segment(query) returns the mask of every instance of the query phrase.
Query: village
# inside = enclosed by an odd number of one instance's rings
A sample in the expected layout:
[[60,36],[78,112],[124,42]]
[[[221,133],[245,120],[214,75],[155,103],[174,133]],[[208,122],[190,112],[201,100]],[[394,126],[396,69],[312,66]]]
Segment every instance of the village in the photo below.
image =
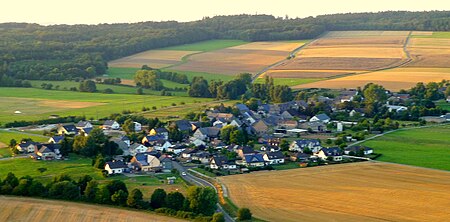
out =
[[[372,148],[353,144],[357,144],[368,136],[380,134],[385,131],[398,129],[401,124],[388,118],[381,121],[382,125],[375,120],[369,123],[365,117],[366,110],[362,108],[354,108],[357,100],[361,101],[361,92],[356,90],[343,90],[333,98],[325,96],[315,96],[308,100],[299,100],[278,104],[264,104],[260,101],[244,104],[239,102],[232,107],[219,106],[207,109],[204,113],[193,115],[189,118],[169,122],[164,126],[149,128],[138,122],[130,119],[121,124],[115,120],[104,120],[99,126],[84,119],[76,123],[55,125],[54,134],[47,143],[39,143],[31,141],[22,141],[16,145],[17,153],[29,155],[32,159],[45,161],[52,160],[60,160],[66,158],[61,151],[61,143],[65,137],[89,136],[94,128],[100,128],[103,132],[120,150],[105,161],[104,169],[105,175],[130,173],[134,174],[167,172],[172,172],[174,161],[203,174],[217,176],[244,173],[259,170],[272,170],[280,166],[284,169],[325,165],[369,160],[378,156]],[[395,93],[385,92],[388,96],[386,104],[382,104],[379,110],[383,109],[392,117],[401,116],[409,110],[408,106],[411,96],[406,93]],[[442,116],[430,116],[420,117],[421,121],[442,123],[450,120],[450,114]],[[125,132],[123,123],[127,125]]]

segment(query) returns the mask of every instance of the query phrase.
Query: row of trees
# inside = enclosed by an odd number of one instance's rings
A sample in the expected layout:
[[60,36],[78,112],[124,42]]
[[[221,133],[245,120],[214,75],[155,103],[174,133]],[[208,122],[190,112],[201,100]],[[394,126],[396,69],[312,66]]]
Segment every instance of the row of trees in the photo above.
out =
[[213,188],[189,187],[185,196],[181,193],[177,191],[168,193],[163,189],[156,189],[152,194],[150,200],[145,200],[142,191],[136,188],[130,192],[124,182],[120,180],[111,180],[106,183],[100,183],[87,174],[77,180],[72,179],[69,175],[63,174],[56,176],[49,183],[44,184],[29,176],[18,178],[11,171],[4,179],[0,181],[0,193],[4,195],[28,196],[75,201],[81,201],[93,203],[104,204],[140,209],[155,210],[162,213],[170,211],[177,213],[175,215],[188,219],[192,219],[198,216],[212,216],[217,219],[212,221],[223,221],[223,215],[214,215],[218,198]]
[[188,84],[189,82],[189,81],[186,75],[181,73],[174,72],[164,71],[158,69],[154,69],[146,65],[143,65],[141,69],[142,70],[154,71],[153,72],[159,79],[163,79],[183,84]]
[[188,92],[189,96],[194,97],[216,98],[219,99],[237,99],[245,93],[252,80],[251,78],[251,74],[247,73],[243,73],[238,75],[235,79],[226,83],[222,81],[215,81],[213,80],[209,82],[202,77],[194,77],[192,81]]

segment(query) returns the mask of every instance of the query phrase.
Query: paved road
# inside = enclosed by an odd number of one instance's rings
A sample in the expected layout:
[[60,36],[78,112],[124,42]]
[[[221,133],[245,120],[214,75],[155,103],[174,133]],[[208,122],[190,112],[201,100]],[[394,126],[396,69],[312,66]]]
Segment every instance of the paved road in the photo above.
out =
[[[186,168],[184,167],[179,163],[175,161],[172,161],[173,165],[175,169],[176,169],[180,172],[180,176],[185,180],[193,184],[204,187],[210,187],[217,191],[216,187],[214,185],[203,179],[199,178],[188,172]],[[226,222],[235,222],[235,221],[222,207],[218,202],[217,204],[217,208],[219,212],[223,213]],[[186,176],[181,175],[182,172],[186,172]]]

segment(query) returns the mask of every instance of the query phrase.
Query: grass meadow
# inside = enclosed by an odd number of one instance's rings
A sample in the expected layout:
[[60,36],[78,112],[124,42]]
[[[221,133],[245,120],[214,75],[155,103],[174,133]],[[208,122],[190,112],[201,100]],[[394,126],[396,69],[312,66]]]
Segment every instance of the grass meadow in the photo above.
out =
[[450,125],[445,126],[441,126],[417,129],[405,130],[401,130],[378,138],[367,142],[363,144],[374,149],[376,153],[380,153],[383,155],[377,160],[410,165],[444,170],[450,170]]
[[217,50],[221,49],[240,45],[248,43],[248,42],[240,40],[207,40],[209,41],[205,41],[194,43],[181,45],[163,48],[160,50],[170,50],[189,51],[200,51],[204,52]]

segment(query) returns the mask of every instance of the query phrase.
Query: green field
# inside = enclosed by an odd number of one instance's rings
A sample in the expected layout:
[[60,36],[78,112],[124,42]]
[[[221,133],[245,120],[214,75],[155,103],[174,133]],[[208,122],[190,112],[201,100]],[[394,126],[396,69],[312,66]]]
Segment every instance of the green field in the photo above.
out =
[[402,130],[386,135],[364,143],[363,145],[373,148],[376,153],[380,153],[383,155],[377,160],[384,161],[417,166],[445,170],[450,170],[450,125],[407,130]]
[[105,77],[112,78],[131,79],[133,79],[136,72],[137,71],[141,69],[137,68],[127,68],[109,67],[105,76]]
[[189,44],[175,46],[163,48],[160,50],[170,50],[189,51],[200,51],[204,52],[222,49],[225,48],[236,46],[248,43],[248,42],[240,40],[207,40],[209,41],[205,41]]
[[[46,81],[32,80],[28,82],[30,82],[33,88],[42,89],[41,85],[44,83],[49,83],[53,85],[53,89],[55,90],[55,87],[58,86],[60,91],[66,91],[70,90],[70,88],[74,87],[78,88],[81,83],[74,81]],[[106,89],[112,89],[114,94],[137,94],[137,88],[132,86],[122,85],[116,85],[96,84],[97,89],[100,93]],[[172,88],[179,87],[184,88],[188,86],[187,84],[181,84],[165,80],[162,81],[165,87]],[[147,89],[143,89],[144,94],[153,95],[160,95],[161,93],[160,91],[156,91]],[[180,96],[187,96],[187,93],[185,92],[170,91],[173,95]]]
[[437,102],[436,103],[437,106],[442,108],[443,109],[448,111],[449,113],[450,111],[450,103],[449,103],[444,100],[441,100]]
[[[301,79],[299,78],[274,78],[274,84],[277,85],[284,85],[293,86],[310,83],[323,80],[324,79],[316,78]],[[255,80],[255,83],[264,83],[265,81],[265,79],[263,78],[259,78]]]
[[433,32],[433,34],[431,35],[413,35],[413,37],[418,38],[450,38],[450,32]]
[[[18,177],[29,175],[44,183],[47,183],[51,181],[53,177],[63,173],[70,175],[73,179],[77,179],[85,175],[89,175],[93,178],[101,183],[105,183],[109,180],[115,179],[119,179],[125,182],[129,190],[136,188],[140,188],[146,198],[150,197],[152,191],[157,188],[163,188],[169,191],[177,190],[184,191],[185,185],[181,178],[178,177],[174,185],[168,185],[164,183],[167,177],[176,176],[172,174],[163,174],[156,176],[147,176],[127,177],[122,175],[104,178],[100,169],[95,169],[92,165],[92,161],[93,160],[72,154],[68,160],[43,161],[39,161],[26,158],[19,158],[8,160],[4,160],[0,161],[0,178],[4,178],[8,172],[13,172]],[[36,169],[45,168],[46,170],[42,173]]]
[[[84,115],[88,118],[99,118],[106,117],[113,113],[119,113],[125,110],[140,112],[144,106],[150,108],[154,106],[158,109],[176,104],[178,108],[182,110],[184,106],[191,104],[196,104],[200,107],[203,104],[211,102],[213,99],[197,98],[193,98],[187,99],[186,97],[172,96],[137,95],[119,94],[85,93],[80,92],[62,91],[48,90],[29,88],[0,88],[0,124],[17,120],[31,120],[46,119],[51,115],[55,115],[66,116],[73,115],[77,116]],[[23,114],[14,114],[15,111],[21,111]],[[185,105],[180,104],[185,102]]]

